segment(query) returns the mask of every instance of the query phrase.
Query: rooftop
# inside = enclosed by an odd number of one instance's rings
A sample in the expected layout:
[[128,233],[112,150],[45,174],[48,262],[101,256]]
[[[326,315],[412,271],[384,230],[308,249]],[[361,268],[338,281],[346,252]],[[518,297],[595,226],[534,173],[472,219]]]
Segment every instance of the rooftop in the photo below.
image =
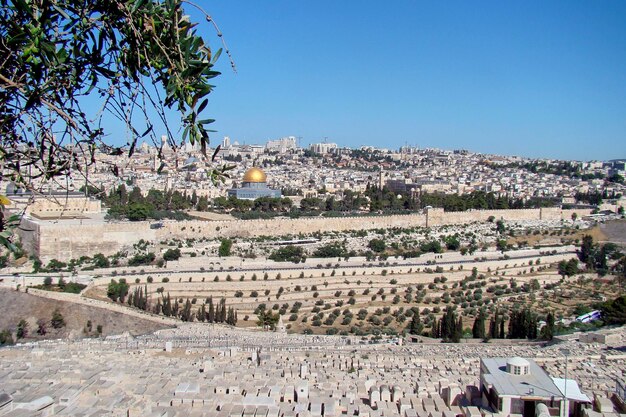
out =
[[507,358],[483,358],[481,361],[481,370],[484,376],[484,381],[495,389],[499,395],[508,395],[522,397],[538,397],[549,398],[554,397],[561,398],[562,394],[550,376],[538,365],[532,360],[527,360],[530,366],[529,373],[524,375],[514,375],[507,372],[507,362],[511,359]]

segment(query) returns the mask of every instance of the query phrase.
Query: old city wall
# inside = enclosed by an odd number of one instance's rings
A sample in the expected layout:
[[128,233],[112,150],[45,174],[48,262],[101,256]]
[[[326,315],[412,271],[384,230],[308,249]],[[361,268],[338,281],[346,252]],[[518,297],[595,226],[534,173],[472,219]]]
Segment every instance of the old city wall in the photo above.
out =
[[82,256],[92,256],[97,253],[102,253],[107,256],[112,255],[125,247],[131,246],[141,239],[152,241],[156,238],[155,230],[149,228],[149,223],[145,222],[129,223],[131,222],[80,225],[72,224],[65,224],[61,222],[56,224],[41,224],[39,230],[39,256],[43,262],[53,258],[64,261]]
[[56,223],[43,223],[32,228],[33,232],[22,233],[24,241],[28,242],[27,249],[34,253],[38,253],[42,261],[46,262],[53,258],[65,261],[85,255],[91,256],[96,253],[111,255],[134,244],[141,239],[149,241],[160,241],[172,239],[235,237],[283,236],[333,231],[360,230],[397,227],[401,228],[433,226],[487,221],[491,217],[508,221],[535,220],[550,220],[571,219],[572,213],[576,212],[579,217],[589,214],[589,210],[562,210],[558,208],[543,209],[501,210],[481,210],[462,212],[445,212],[441,209],[428,209],[427,214],[328,218],[317,217],[313,218],[257,220],[201,221],[164,222],[162,228],[156,229],[150,228],[150,222],[127,222],[83,225]]
[[492,216],[495,220],[516,221],[539,220],[570,220],[573,213],[577,214],[578,218],[590,214],[591,210],[570,209],[566,210],[556,207],[550,208],[531,209],[483,210],[473,210],[461,212],[444,212],[444,210],[439,208],[428,210],[427,219],[427,225],[430,227],[434,226],[458,224],[467,224],[473,222],[481,222],[488,221]]
[[245,237],[298,235],[319,232],[355,230],[365,230],[379,228],[391,228],[395,227],[404,228],[422,226],[426,226],[426,215],[377,216],[329,218],[274,219],[264,220],[249,220],[215,221],[210,222],[202,221],[171,222],[165,223],[163,228],[158,230],[157,235],[164,237],[193,238],[202,237],[212,238],[221,237]]

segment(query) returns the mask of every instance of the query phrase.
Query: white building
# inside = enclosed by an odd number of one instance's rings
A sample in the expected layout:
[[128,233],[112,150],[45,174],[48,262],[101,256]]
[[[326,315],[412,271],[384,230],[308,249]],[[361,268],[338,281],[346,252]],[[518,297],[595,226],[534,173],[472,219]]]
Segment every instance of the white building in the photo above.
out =
[[589,398],[581,392],[576,382],[570,379],[566,382],[562,379],[552,378],[534,361],[518,357],[512,358],[482,358],[480,364],[480,387],[482,395],[483,407],[488,407],[506,416],[511,415],[519,415],[524,417],[547,416],[560,416],[565,417],[582,415],[583,404],[590,404]]
[[315,153],[324,154],[330,153],[332,150],[337,149],[337,144],[335,143],[319,143],[315,144],[310,144],[309,149]]
[[266,145],[266,149],[269,151],[273,151],[281,153],[285,153],[290,150],[295,150],[297,147],[297,138],[294,136],[287,136],[289,137],[284,137],[277,140],[269,140]]

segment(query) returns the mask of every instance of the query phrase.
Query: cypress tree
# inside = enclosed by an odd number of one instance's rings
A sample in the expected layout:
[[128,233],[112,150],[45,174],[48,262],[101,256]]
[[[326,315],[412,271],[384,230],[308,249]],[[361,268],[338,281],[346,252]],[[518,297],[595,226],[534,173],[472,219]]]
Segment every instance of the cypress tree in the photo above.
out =
[[497,316],[492,316],[490,320],[489,331],[488,335],[490,339],[492,339],[496,338],[496,328],[497,324],[496,321]]
[[178,317],[179,309],[180,308],[179,304],[178,299],[175,299],[175,301],[172,307],[172,316],[177,317]]
[[224,298],[222,298],[220,302],[221,306],[220,308],[221,318],[220,322],[222,322],[222,323],[226,321],[226,303]]
[[519,311],[515,310],[511,312],[511,314],[508,326],[508,337],[511,338],[516,338],[517,326],[518,326],[517,321],[518,323],[518,312]]
[[434,338],[439,338],[438,329],[438,319],[434,319],[431,330],[431,337]]
[[419,312],[414,312],[412,319],[408,327],[408,331],[410,334],[417,335],[421,335],[423,328],[419,314]]
[[453,342],[458,343],[459,343],[462,337],[463,333],[463,325],[462,316],[459,316],[459,317],[455,330],[453,340]]
[[205,304],[202,304],[201,308],[197,310],[196,317],[197,321],[204,322],[206,319],[206,311]]
[[555,321],[553,313],[550,311],[547,316],[546,319],[546,324],[542,330],[543,334],[543,338],[546,340],[553,340],[555,327]]
[[209,308],[207,316],[207,322],[212,323],[216,322],[215,321],[215,311],[212,298],[211,296],[208,300]]
[[474,338],[484,339],[485,337],[485,314],[484,310],[481,309],[478,316],[477,317],[474,322],[472,329],[472,334]]

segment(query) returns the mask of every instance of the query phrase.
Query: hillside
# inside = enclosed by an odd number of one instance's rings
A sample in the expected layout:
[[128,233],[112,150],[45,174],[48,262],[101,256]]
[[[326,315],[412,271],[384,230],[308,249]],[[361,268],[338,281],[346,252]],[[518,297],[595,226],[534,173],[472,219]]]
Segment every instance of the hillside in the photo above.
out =
[[[9,329],[14,330],[21,319],[28,320],[30,333],[26,341],[47,338],[64,338],[68,337],[77,338],[97,335],[97,325],[102,325],[102,336],[122,333],[127,331],[134,335],[143,334],[169,327],[164,325],[106,310],[62,301],[48,299],[3,288],[0,291],[0,330]],[[36,332],[38,319],[44,319],[49,322],[53,311],[58,308],[66,323],[66,327],[56,330],[48,326],[49,333],[44,337],[38,336]],[[92,323],[92,331],[85,334],[84,330],[89,319]]]

